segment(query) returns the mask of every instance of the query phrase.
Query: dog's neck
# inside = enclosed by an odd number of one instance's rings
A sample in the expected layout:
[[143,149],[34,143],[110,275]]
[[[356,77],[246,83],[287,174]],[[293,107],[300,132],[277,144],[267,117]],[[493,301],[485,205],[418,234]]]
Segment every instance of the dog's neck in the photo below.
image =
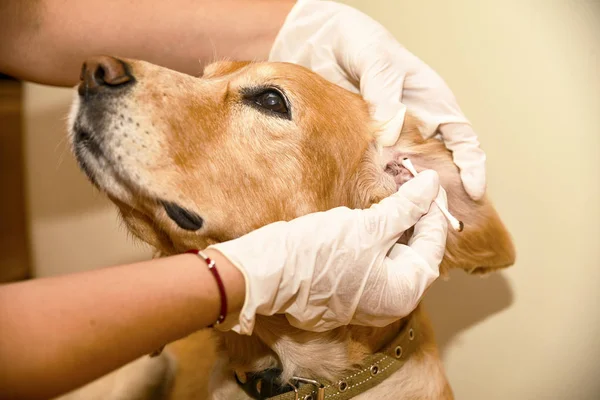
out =
[[286,381],[293,376],[300,376],[313,379],[323,379],[334,381],[355,368],[367,357],[381,350],[397,335],[408,317],[383,328],[356,326],[347,326],[323,333],[308,332],[292,327],[283,316],[258,317],[253,336],[241,336],[234,333],[217,333],[219,340],[219,348],[227,358],[231,371],[255,372],[277,367],[282,370],[282,380]]

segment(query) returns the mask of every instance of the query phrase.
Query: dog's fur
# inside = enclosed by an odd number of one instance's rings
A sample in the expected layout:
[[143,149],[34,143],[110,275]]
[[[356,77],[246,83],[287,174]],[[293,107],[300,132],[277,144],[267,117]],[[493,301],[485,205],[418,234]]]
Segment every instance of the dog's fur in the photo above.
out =
[[[436,139],[422,139],[417,119],[407,116],[400,138],[392,150],[381,150],[376,143],[377,133],[364,100],[299,66],[282,63],[219,62],[208,66],[199,79],[139,61],[126,60],[130,73],[135,77],[136,83],[86,99],[76,98],[70,122],[76,157],[92,182],[113,200],[131,232],[166,255],[235,238],[266,224],[340,206],[364,209],[394,192],[409,176],[397,162],[408,156],[419,171],[426,168],[438,170],[442,186],[446,189],[450,211],[466,225],[462,234],[449,230],[447,249],[441,268],[443,274],[451,267],[482,273],[514,264],[515,254],[511,239],[489,200],[472,201],[465,192],[449,151]],[[335,381],[357,366],[368,355],[379,350],[398,332],[403,320],[383,328],[347,326],[325,333],[309,333],[291,327],[283,317],[258,317],[254,335],[245,338],[234,333],[217,333],[221,357],[214,368],[211,399],[248,399],[233,380],[232,370],[256,371],[277,365],[283,368],[283,379],[296,375],[311,378],[324,378]],[[424,342],[396,374],[355,399],[453,399],[436,347],[432,329],[421,306],[414,312],[424,330]],[[291,119],[282,118],[247,102],[248,89],[276,87],[288,96]],[[202,229],[192,232],[180,229],[167,215],[160,201],[173,202],[203,217]],[[93,152],[76,140],[83,130],[99,147]],[[132,392],[121,398],[136,398]]]

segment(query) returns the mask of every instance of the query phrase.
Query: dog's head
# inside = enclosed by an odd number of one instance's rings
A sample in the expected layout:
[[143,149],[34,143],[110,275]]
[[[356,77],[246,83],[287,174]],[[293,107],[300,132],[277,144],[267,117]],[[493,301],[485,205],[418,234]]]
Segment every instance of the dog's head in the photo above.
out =
[[[235,238],[263,225],[338,206],[365,207],[392,193],[400,183],[385,167],[390,160],[383,158],[377,146],[367,104],[360,97],[326,81],[310,71],[292,64],[218,62],[207,67],[202,77],[196,78],[143,62],[97,56],[86,63],[82,71],[82,82],[71,114],[70,133],[74,150],[80,165],[94,184],[107,194],[119,207],[123,218],[134,234],[167,254]],[[405,155],[425,160],[420,166],[437,169],[448,192],[450,205],[466,223],[462,238],[451,232],[446,265],[470,269],[477,266],[498,267],[509,265],[514,261],[514,251],[508,234],[488,201],[476,203],[469,200],[460,183],[457,171],[443,145],[423,141],[409,118],[394,156]],[[469,240],[470,253],[497,253],[483,260],[477,256],[468,262],[452,257],[467,237],[486,239]],[[492,246],[489,241],[505,241],[502,246]],[[429,145],[431,156],[424,152]],[[469,234],[469,224],[475,228]]]

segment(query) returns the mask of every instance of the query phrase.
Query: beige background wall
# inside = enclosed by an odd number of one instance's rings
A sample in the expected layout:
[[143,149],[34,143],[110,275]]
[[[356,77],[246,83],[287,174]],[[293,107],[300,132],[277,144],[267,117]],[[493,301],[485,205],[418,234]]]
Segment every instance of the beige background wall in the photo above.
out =
[[[600,26],[600,2],[595,0],[395,1],[347,1],[385,24],[404,44],[445,77],[477,131],[488,156],[489,191],[518,245],[518,264],[510,270],[483,280],[455,272],[449,282],[438,281],[426,301],[431,311],[448,373],[458,399],[468,400],[595,399],[600,398],[600,294]],[[64,139],[64,120],[72,92],[28,84],[26,91],[26,115],[29,204],[34,265],[39,275],[50,275],[148,257],[149,251],[128,239],[108,202],[93,190],[77,170]]]

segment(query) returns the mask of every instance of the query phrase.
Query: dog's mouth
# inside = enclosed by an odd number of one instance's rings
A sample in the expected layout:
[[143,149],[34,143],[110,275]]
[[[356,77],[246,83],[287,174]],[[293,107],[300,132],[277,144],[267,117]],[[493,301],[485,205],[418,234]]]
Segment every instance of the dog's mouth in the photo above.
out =
[[93,135],[91,130],[85,128],[77,124],[73,129],[74,135],[74,143],[76,155],[79,161],[85,163],[87,157],[83,154],[87,153],[97,159],[101,158],[105,158],[102,148],[101,140]]
[[105,132],[103,124],[99,123],[91,124],[83,106],[71,128],[72,147],[74,154],[80,168],[96,188],[130,205],[135,206],[134,198],[138,199],[143,197],[155,202],[151,193],[142,185],[136,182],[135,175],[128,171],[119,160],[120,156],[111,151],[111,144],[107,137],[109,132]]
[[[89,179],[98,189],[108,193],[114,200],[118,199],[121,204],[125,203],[134,208],[151,220],[153,214],[146,212],[137,205],[142,198],[145,204],[152,204],[161,207],[169,218],[180,228],[187,231],[196,231],[202,228],[204,222],[203,218],[193,211],[154,194],[134,179],[122,164],[119,156],[114,156],[105,140],[107,133],[97,129],[90,129],[81,120],[87,120],[82,115],[86,115],[85,108],[81,108],[80,115],[75,122],[72,129],[73,144],[76,157],[81,169],[85,172]],[[138,200],[132,202],[133,197]]]
[[135,154],[133,149],[128,149],[123,146],[122,142],[128,135],[132,135],[134,127],[128,126],[126,113],[122,112],[127,106],[123,99],[112,96],[107,97],[97,96],[90,98],[79,96],[74,103],[71,113],[70,134],[73,152],[80,167],[92,183],[100,190],[110,194],[130,204],[133,193],[146,195],[150,195],[143,185],[139,184],[135,171],[129,171],[125,163],[126,154]]
[[71,128],[72,147],[75,157],[81,170],[85,173],[88,178],[98,189],[103,190],[100,174],[105,174],[111,168],[107,166],[107,159],[104,153],[101,139],[94,135],[92,130],[83,125],[79,116]]

